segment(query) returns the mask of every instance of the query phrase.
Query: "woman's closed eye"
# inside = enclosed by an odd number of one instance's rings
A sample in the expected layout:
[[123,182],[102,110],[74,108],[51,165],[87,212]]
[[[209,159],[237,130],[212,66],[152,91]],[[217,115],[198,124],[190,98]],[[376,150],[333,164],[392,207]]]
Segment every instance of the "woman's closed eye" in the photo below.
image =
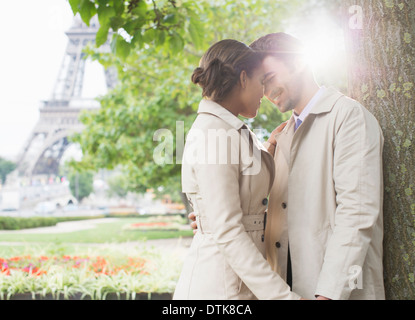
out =
[[266,86],[268,84],[274,79],[276,75],[274,74],[272,75],[271,75],[267,77],[262,81],[262,85]]

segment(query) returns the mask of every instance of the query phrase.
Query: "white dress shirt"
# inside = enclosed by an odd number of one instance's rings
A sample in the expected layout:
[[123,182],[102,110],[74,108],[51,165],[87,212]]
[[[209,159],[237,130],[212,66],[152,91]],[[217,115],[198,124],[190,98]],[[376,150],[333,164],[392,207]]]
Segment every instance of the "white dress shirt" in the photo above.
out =
[[[293,111],[293,116],[296,123],[298,118],[299,119],[303,122],[310,112],[313,107],[322,95],[326,89],[326,87],[322,86],[316,93],[308,103],[301,113],[302,114],[298,115],[294,112]],[[270,149],[271,144],[267,141],[263,143],[263,144],[266,149]]]
[[293,114],[295,122],[299,119],[303,122],[310,112],[312,108],[316,103],[319,99],[326,89],[324,86],[322,86],[313,97],[306,106],[303,110],[300,115],[297,115],[294,111]]

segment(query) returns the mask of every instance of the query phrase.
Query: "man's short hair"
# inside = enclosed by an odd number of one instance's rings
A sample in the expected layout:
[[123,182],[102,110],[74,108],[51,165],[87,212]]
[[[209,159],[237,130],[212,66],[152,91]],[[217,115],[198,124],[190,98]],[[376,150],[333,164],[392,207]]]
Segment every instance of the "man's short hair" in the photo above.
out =
[[305,51],[303,43],[298,39],[288,34],[281,32],[277,33],[272,33],[264,36],[254,41],[250,46],[252,49],[265,55],[271,55],[285,60],[291,58],[301,55],[304,55]]

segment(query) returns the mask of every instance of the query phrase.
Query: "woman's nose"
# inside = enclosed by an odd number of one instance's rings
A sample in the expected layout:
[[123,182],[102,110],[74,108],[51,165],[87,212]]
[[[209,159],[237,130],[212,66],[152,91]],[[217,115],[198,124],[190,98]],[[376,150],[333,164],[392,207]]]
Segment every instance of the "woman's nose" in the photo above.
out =
[[270,93],[269,87],[265,86],[263,88],[263,96],[264,96],[268,97]]

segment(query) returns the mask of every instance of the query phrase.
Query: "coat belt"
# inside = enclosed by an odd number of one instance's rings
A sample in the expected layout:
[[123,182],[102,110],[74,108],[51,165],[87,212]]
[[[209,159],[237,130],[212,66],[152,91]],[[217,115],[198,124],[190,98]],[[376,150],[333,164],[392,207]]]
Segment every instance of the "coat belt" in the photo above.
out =
[[[262,214],[254,215],[244,215],[242,218],[242,223],[244,226],[246,231],[260,231],[265,229],[266,213]],[[208,219],[207,217],[202,217],[198,215],[196,217],[197,226],[199,231],[203,234],[210,234],[212,233],[209,226]]]

